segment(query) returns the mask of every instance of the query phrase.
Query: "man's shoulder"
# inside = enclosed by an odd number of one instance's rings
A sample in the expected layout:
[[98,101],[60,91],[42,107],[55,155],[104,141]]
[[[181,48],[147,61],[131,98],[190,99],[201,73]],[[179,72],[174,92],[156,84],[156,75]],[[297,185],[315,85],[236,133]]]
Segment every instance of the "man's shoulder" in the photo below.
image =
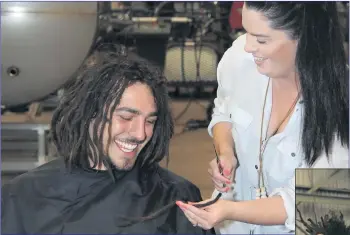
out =
[[189,191],[200,194],[200,192],[197,186],[189,180],[165,168],[159,166],[157,171],[160,178],[163,183],[164,184],[168,186],[173,186],[179,190],[184,190]]
[[27,172],[15,177],[4,184],[2,187],[3,192],[11,194],[12,196],[17,195],[24,191],[30,191],[34,183],[37,185],[49,181],[62,171],[63,161],[59,159],[53,160],[35,168]]

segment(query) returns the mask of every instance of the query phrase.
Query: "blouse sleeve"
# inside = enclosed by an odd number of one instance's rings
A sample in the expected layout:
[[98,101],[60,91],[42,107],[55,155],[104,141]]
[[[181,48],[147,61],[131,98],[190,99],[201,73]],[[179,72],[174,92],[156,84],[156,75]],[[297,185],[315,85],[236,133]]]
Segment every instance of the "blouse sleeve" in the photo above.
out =
[[288,182],[285,186],[278,188],[276,188],[268,197],[272,197],[277,195],[282,197],[284,204],[285,209],[287,214],[287,218],[281,230],[285,230],[287,232],[295,231],[295,174]]
[[229,115],[230,96],[234,90],[234,82],[235,74],[239,73],[239,69],[241,64],[243,63],[243,59],[245,55],[244,51],[245,39],[245,34],[236,39],[233,43],[231,47],[225,52],[218,65],[217,70],[217,81],[218,85],[217,92],[217,96],[214,100],[214,105],[211,122],[209,123],[208,130],[209,135],[212,136],[212,129],[217,123],[222,122],[227,122],[232,123],[232,120]]
[[223,88],[221,80],[222,78],[221,73],[222,75],[222,66],[224,58],[220,61],[220,62],[217,69],[218,85],[217,92],[217,96],[214,100],[214,106],[211,120],[208,127],[208,132],[211,137],[213,135],[212,130],[212,129],[217,123],[222,122],[228,122],[232,123],[231,119],[230,118],[228,109],[229,95],[227,90]]

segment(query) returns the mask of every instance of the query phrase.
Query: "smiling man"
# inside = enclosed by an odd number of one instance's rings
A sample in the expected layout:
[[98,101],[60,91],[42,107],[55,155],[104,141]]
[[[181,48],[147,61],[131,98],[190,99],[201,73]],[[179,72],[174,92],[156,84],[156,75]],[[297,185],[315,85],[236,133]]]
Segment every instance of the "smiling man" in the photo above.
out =
[[[165,78],[148,64],[109,52],[101,51],[92,56],[94,63],[86,63],[72,82],[68,85],[64,95],[52,118],[52,136],[60,158],[52,161],[14,179],[2,188],[2,234],[118,234],[122,233],[147,234],[207,234],[211,232],[192,225],[175,205],[156,216],[152,216],[153,212],[158,211],[177,200],[192,201],[201,201],[199,189],[188,181],[162,168],[158,164],[168,152],[169,142],[173,132],[173,122],[169,108]],[[146,220],[126,227],[126,222],[142,218]]]

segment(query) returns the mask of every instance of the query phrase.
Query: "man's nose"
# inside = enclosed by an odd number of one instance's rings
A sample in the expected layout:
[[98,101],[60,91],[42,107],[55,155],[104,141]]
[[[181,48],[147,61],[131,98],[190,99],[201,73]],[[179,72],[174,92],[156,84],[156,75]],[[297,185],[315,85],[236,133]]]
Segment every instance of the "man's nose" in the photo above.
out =
[[139,141],[144,141],[146,137],[145,124],[146,124],[145,121],[140,118],[138,119],[133,121],[133,124],[132,122],[131,127],[129,133],[130,135]]
[[244,50],[248,53],[255,53],[257,50],[257,45],[256,45],[257,43],[255,39],[256,38],[248,34],[246,36],[246,42],[244,48]]

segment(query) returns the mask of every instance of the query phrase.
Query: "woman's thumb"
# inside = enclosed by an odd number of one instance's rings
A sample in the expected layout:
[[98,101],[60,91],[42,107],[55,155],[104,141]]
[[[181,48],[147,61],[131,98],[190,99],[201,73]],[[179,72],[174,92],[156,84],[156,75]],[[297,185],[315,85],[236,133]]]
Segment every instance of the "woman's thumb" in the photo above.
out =
[[233,167],[232,164],[228,163],[226,160],[226,159],[221,158],[220,160],[220,164],[223,170],[223,174],[225,177],[229,177],[231,175]]
[[232,172],[232,167],[231,169],[225,168],[223,171],[224,176],[226,177],[230,177]]

